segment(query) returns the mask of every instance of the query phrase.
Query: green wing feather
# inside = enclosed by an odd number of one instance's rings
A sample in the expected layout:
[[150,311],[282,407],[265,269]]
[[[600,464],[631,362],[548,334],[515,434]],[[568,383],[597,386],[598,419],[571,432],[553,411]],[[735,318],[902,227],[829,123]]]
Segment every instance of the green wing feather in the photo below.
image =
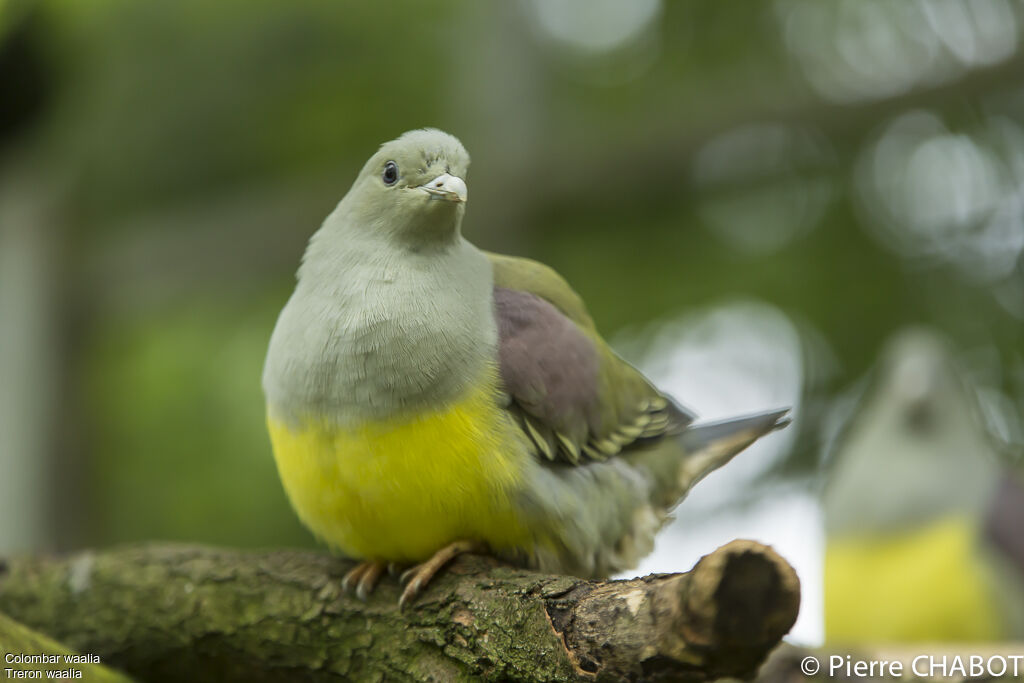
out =
[[[552,269],[536,261],[488,253],[493,267],[499,329],[503,334],[502,373],[510,399],[508,408],[531,441],[539,458],[576,464],[590,460],[603,460],[637,444],[682,431],[695,417],[658,390],[637,370],[615,354],[599,334],[583,302],[563,278]],[[558,334],[559,344],[548,344],[539,334]],[[573,364],[586,366],[576,372],[559,372]],[[577,381],[578,387],[556,386],[565,381]],[[542,326],[542,331],[524,331],[531,326]],[[519,349],[506,349],[506,345],[520,343]],[[512,337],[522,330],[523,336],[518,341]],[[499,305],[506,301],[515,301],[515,305]]]

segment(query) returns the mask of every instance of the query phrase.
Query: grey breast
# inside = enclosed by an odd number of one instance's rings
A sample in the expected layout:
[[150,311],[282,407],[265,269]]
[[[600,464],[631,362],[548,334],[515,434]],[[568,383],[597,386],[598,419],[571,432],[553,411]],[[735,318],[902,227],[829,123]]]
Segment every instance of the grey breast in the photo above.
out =
[[287,304],[272,336],[264,373],[264,386],[271,409],[280,417],[293,420],[312,414],[341,422],[384,418],[440,405],[463,394],[494,355],[497,335],[491,310],[491,275],[487,261],[460,247],[445,255],[381,257],[348,263],[331,277],[304,278]]

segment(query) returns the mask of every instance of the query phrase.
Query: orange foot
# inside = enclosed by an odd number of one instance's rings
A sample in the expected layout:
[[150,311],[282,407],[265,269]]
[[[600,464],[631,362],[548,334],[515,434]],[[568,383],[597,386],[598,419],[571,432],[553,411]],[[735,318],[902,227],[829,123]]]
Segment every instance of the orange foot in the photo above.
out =
[[345,575],[342,581],[342,588],[346,593],[354,590],[356,595],[360,600],[365,601],[373,590],[387,566],[385,563],[374,561],[364,561],[357,565]]
[[437,551],[429,560],[413,567],[402,574],[400,581],[406,585],[399,601],[400,609],[411,602],[441,569],[460,554],[471,552],[480,552],[485,550],[483,545],[474,541],[457,541]]

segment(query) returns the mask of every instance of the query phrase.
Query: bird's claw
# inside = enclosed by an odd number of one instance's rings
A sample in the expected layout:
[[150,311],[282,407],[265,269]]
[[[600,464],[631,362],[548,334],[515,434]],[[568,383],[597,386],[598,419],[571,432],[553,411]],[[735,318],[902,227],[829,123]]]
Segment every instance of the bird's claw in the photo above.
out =
[[[457,541],[439,550],[425,562],[411,567],[400,574],[399,581],[404,587],[399,603],[400,609],[411,603],[420,592],[426,587],[436,574],[458,555],[468,552],[479,551],[483,549],[479,543],[468,541]],[[343,576],[341,584],[342,590],[347,593],[354,593],[356,597],[362,601],[366,601],[385,571],[392,575],[397,574],[401,565],[395,562],[387,563],[376,561],[365,561],[358,564]]]
[[411,602],[442,568],[460,554],[481,550],[481,544],[471,541],[457,541],[437,551],[430,559],[403,572],[399,580],[405,587],[399,600],[399,608],[402,609]]
[[373,561],[366,561],[360,563],[346,574],[342,581],[342,590],[348,593],[354,592],[358,599],[365,602],[376,586],[386,567],[384,563]]

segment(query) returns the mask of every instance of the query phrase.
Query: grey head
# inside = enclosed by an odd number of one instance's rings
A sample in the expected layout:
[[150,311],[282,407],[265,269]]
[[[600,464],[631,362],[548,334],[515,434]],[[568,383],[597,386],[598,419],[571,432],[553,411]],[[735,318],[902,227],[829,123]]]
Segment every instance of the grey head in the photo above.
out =
[[976,393],[967,376],[958,365],[950,342],[930,330],[914,329],[904,331],[888,344],[844,433],[838,440],[832,475],[825,493],[826,520],[829,531],[885,531],[910,528],[960,510],[978,514],[977,506],[985,506],[997,481],[998,457],[977,405]]
[[407,132],[398,138],[386,143],[367,161],[349,191],[325,224],[325,231],[343,230],[352,238],[388,239],[395,245],[415,250],[436,246],[448,246],[459,238],[467,195],[466,177],[470,158],[459,139],[437,129],[426,128]]

